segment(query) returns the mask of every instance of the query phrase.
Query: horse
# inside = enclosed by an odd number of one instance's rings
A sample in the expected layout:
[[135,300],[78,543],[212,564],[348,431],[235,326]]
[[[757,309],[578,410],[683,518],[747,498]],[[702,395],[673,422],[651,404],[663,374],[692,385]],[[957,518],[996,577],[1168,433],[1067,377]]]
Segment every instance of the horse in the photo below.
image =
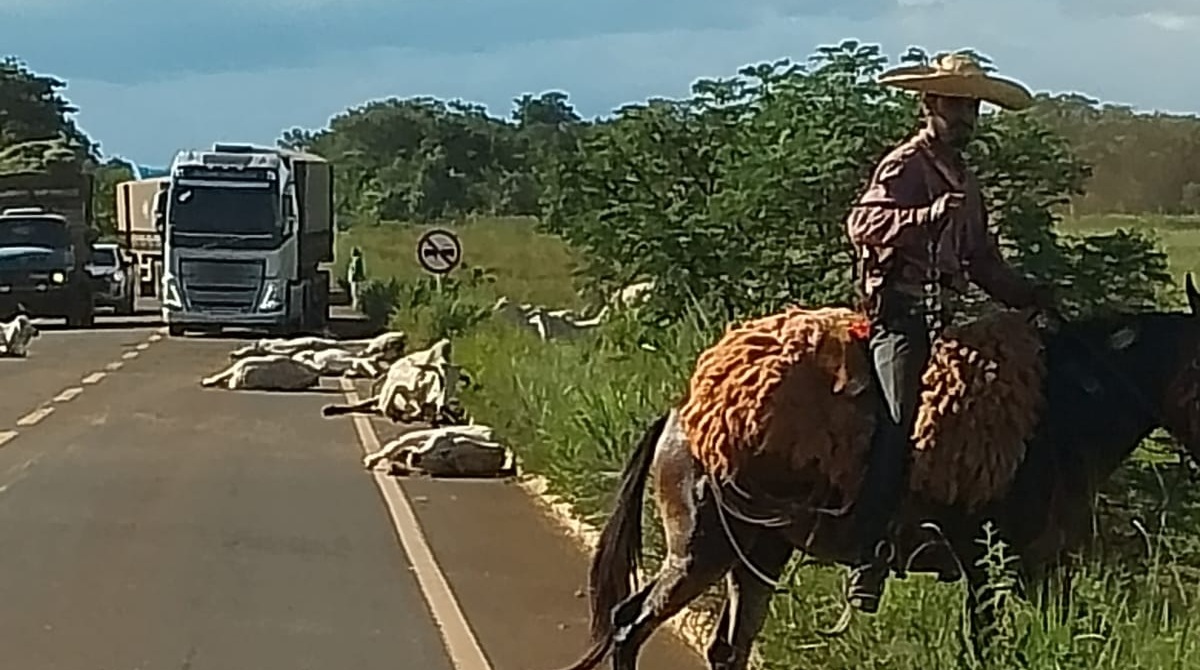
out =
[[[1186,277],[1187,312],[1147,311],[1061,321],[1056,328],[1041,331],[1045,372],[1041,382],[1045,402],[1008,488],[978,509],[933,504],[908,496],[897,513],[893,569],[901,579],[908,572],[936,573],[942,582],[967,581],[967,605],[976,642],[993,613],[978,595],[987,578],[976,561],[985,550],[978,541],[980,526],[989,521],[1017,556],[1021,580],[1046,584],[1050,574],[1070,564],[1069,552],[1083,540],[1094,492],[1153,430],[1161,427],[1179,441],[1193,460],[1200,460],[1200,296],[1190,274]],[[654,419],[629,456],[622,473],[614,510],[604,527],[589,569],[591,648],[568,670],[591,670],[611,655],[613,670],[636,670],[640,648],[655,630],[719,580],[726,576],[726,599],[706,657],[711,670],[746,670],[755,638],[765,622],[774,587],[794,552],[800,551],[822,563],[850,564],[849,516],[821,515],[817,509],[779,506],[770,507],[771,518],[753,518],[749,506],[734,503],[755,501],[753,475],[731,486],[708,475],[692,453],[677,405]],[[634,594],[629,587],[641,555],[643,498],[650,475],[667,551],[659,572]]]

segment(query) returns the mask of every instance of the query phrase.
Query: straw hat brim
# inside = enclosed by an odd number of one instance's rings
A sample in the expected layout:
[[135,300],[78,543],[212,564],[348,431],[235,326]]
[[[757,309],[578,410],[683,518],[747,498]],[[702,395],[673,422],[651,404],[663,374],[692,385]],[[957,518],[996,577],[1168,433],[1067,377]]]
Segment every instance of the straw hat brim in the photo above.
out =
[[964,97],[982,100],[1008,110],[1020,110],[1030,107],[1035,99],[1027,88],[1015,81],[987,74],[967,75],[937,72],[930,72],[927,68],[917,67],[913,68],[898,68],[879,77],[879,84],[920,92],[951,97]]

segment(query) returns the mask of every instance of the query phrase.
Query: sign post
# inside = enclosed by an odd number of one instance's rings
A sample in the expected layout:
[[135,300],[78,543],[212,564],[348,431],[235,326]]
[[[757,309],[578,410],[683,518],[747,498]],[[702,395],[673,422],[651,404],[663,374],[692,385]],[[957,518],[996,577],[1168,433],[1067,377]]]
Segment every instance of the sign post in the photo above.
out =
[[420,237],[417,243],[417,260],[424,270],[434,275],[437,288],[440,292],[442,285],[442,278],[461,264],[462,258],[462,246],[460,241],[454,233],[448,230],[435,228],[427,231]]

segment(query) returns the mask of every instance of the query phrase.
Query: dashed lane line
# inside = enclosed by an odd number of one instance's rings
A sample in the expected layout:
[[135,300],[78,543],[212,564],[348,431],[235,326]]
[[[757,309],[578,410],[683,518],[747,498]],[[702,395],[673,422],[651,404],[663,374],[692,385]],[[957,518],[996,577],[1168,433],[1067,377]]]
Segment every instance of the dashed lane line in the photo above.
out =
[[107,376],[107,372],[95,372],[88,375],[81,380],[81,383],[85,385],[93,385],[98,383]]
[[[102,381],[110,372],[114,372],[122,368],[124,363],[119,360],[105,365],[105,371],[92,372],[81,379],[81,386],[66,388],[51,400],[55,403],[63,403],[71,401],[84,392],[83,386],[95,385]],[[45,405],[21,417],[15,422],[17,427],[28,427],[36,425],[54,412],[55,408],[50,405]],[[138,357],[139,353],[148,349],[151,343],[162,339],[162,335],[158,333],[152,333],[147,342],[140,343],[136,346],[134,351],[127,351],[121,357],[126,360],[131,360]],[[19,432],[15,430],[0,430],[0,448],[19,436]],[[6,489],[8,485],[0,486],[0,494]]]
[[[408,499],[396,480],[385,473],[373,471],[374,480],[384,499],[400,542],[411,563],[419,585],[443,639],[444,645],[456,670],[493,670],[435,558]],[[366,454],[378,451],[380,443],[368,416],[356,415],[352,420],[361,445]],[[360,401],[352,381],[342,378],[339,383],[349,403]]]
[[55,411],[55,408],[51,406],[45,406],[33,411],[18,419],[15,424],[19,427],[27,427],[35,425],[40,422]]
[[83,393],[84,389],[81,387],[71,387],[64,390],[52,399],[54,402],[61,403],[68,402]]

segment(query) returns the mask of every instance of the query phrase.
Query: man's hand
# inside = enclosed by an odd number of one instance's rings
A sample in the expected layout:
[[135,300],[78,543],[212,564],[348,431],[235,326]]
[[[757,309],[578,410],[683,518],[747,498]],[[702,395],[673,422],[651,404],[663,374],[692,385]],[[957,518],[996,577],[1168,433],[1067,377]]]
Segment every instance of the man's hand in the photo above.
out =
[[930,222],[935,226],[936,230],[941,231],[949,221],[950,215],[961,207],[965,200],[965,194],[958,192],[946,192],[936,199],[930,208]]
[[1030,305],[1046,326],[1056,330],[1063,320],[1062,314],[1059,310],[1058,300],[1053,287],[1040,285],[1035,287],[1032,292]]

